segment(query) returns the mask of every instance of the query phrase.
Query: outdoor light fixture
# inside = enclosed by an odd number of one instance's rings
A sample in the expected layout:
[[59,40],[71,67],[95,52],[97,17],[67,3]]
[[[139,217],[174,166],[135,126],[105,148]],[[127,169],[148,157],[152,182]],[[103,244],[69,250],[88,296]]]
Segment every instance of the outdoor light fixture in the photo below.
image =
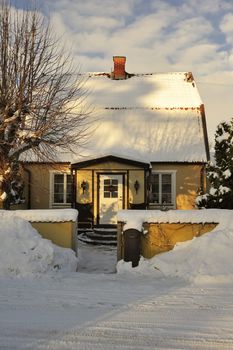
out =
[[87,189],[88,185],[88,182],[84,180],[83,180],[81,184],[81,187],[83,191],[83,195],[84,193]]
[[136,180],[134,184],[134,188],[136,192],[136,195],[138,191],[140,186],[139,182]]

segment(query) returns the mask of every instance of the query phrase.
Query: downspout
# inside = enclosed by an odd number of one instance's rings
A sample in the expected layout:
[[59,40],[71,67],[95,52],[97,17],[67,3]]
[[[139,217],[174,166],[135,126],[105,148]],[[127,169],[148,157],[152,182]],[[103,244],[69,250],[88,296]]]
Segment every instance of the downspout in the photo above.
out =
[[201,116],[203,129],[204,138],[205,146],[207,161],[207,163],[210,159],[210,155],[209,146],[208,137],[206,121],[205,113],[204,104],[201,104],[200,107]]
[[[207,162],[211,161],[210,160],[210,153],[209,146],[207,129],[205,111],[204,104],[201,104],[200,107],[201,116],[203,129],[203,133],[205,145],[206,154]],[[207,189],[206,172],[206,163],[204,163],[201,170],[201,189],[203,193],[206,193]]]
[[72,208],[76,208],[76,183],[77,175],[76,171],[72,166],[71,164],[71,168],[72,184]]

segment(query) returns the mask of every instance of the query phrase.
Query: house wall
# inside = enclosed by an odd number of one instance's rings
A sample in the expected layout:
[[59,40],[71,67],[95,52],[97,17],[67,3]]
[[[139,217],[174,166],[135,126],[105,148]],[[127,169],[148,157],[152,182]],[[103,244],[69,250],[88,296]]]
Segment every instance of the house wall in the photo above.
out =
[[203,165],[199,164],[179,164],[173,163],[169,164],[155,163],[152,166],[152,171],[165,171],[163,170],[172,171],[176,171],[176,189],[175,187],[176,195],[176,209],[180,209],[184,210],[195,209],[195,199],[198,193],[198,192],[202,185],[201,174]]
[[[75,184],[76,186],[76,202],[83,204],[92,204],[94,221],[96,223],[98,214],[97,199],[97,184],[98,174],[108,172],[114,172],[124,174],[125,178],[124,207],[129,209],[133,204],[139,205],[146,202],[145,193],[145,174],[144,169],[131,165],[112,161],[87,167],[84,169],[77,169]],[[30,204],[27,200],[21,208],[42,209],[51,208],[50,197],[51,197],[50,188],[50,174],[54,171],[59,171],[70,172],[70,168],[69,164],[55,164],[57,165],[32,163],[24,165],[26,170],[25,175],[25,194],[27,199],[30,188]],[[152,171],[175,171],[176,175],[176,209],[193,209],[195,206],[195,201],[198,191],[202,184],[201,176],[202,164],[180,164],[172,163],[168,164],[154,163],[152,167]],[[84,194],[81,185],[82,181],[88,181],[88,187]],[[140,186],[137,194],[134,188],[134,184],[137,179]],[[55,208],[62,208],[62,205]]]
[[[69,164],[40,164],[26,164],[25,167],[30,173],[30,183],[28,183],[28,187],[27,192],[30,186],[30,209],[47,209],[51,208],[50,197],[51,196],[50,189],[50,173],[53,171],[70,172]],[[61,208],[64,206],[59,206]]]

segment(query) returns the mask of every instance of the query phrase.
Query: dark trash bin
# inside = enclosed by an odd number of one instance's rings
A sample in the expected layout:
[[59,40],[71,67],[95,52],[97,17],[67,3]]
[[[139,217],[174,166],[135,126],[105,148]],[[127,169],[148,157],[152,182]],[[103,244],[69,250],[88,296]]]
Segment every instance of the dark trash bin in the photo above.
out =
[[140,259],[140,238],[141,234],[138,230],[134,229],[128,229],[123,232],[124,241],[124,261],[128,262],[132,262],[132,267],[137,267]]

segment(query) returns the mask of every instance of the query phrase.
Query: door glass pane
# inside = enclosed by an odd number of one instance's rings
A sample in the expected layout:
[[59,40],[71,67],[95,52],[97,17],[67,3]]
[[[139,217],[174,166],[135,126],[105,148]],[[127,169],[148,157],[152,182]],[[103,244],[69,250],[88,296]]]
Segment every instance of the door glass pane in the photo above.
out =
[[163,205],[165,203],[171,204],[172,202],[172,184],[171,179],[172,181],[171,174],[162,174],[162,201]]
[[116,179],[105,179],[104,182],[104,198],[117,198],[118,196],[118,180]]
[[111,197],[113,198],[117,198],[118,196],[118,180],[116,179],[112,179],[111,182]]

